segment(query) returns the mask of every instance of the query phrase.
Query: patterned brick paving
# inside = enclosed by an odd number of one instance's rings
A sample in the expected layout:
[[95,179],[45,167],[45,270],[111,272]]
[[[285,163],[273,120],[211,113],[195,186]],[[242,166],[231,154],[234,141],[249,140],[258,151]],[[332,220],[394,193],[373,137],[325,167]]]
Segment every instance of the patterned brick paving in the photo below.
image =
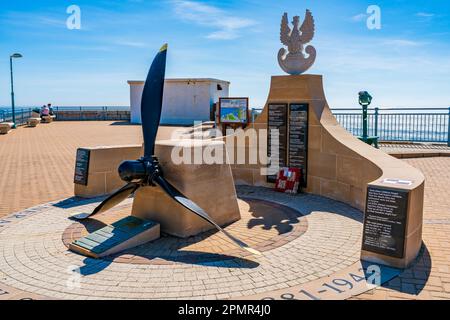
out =
[[[333,274],[358,262],[361,237],[361,212],[342,203],[312,195],[295,196],[277,193],[266,188],[243,187],[238,189],[238,196],[272,202],[289,207],[303,214],[309,223],[306,232],[272,247],[261,256],[234,257],[215,261],[183,261],[175,250],[172,256],[160,256],[176,263],[164,264],[141,264],[90,259],[68,251],[61,238],[63,232],[74,223],[67,218],[73,213],[93,209],[97,203],[91,200],[65,201],[32,208],[15,215],[3,218],[6,223],[0,224],[0,290],[3,285],[25,294],[29,293],[54,298],[66,299],[115,298],[127,299],[131,298],[224,299],[255,295],[307,283]],[[278,226],[265,223],[247,224],[246,229],[257,229],[259,233],[276,230]],[[70,271],[77,268],[81,275],[79,287],[70,285],[79,277]],[[296,223],[284,218],[281,223]],[[297,214],[297,220],[302,220],[301,216]]]
[[[6,135],[0,135],[0,217],[42,203],[72,196],[73,192],[73,176],[75,161],[75,155],[77,147],[84,147],[104,145],[142,144],[142,134],[140,125],[129,125],[123,122],[93,121],[83,121],[81,122],[54,122],[50,124],[41,124],[35,128],[20,127]],[[168,138],[168,132],[174,129],[173,127],[161,127],[157,137]]]
[[[67,201],[30,208],[41,203],[69,197],[74,193],[72,181],[75,149],[81,146],[132,144],[141,143],[140,126],[114,125],[109,122],[57,122],[31,129],[22,127],[4,136],[0,135],[0,218],[18,210],[22,212],[0,221],[0,299],[40,298],[40,297],[81,299],[98,298],[224,298],[258,295],[313,282],[351,267],[358,261],[361,231],[361,213],[341,203],[310,195],[295,197],[278,194],[257,188],[240,188],[238,195],[266,200],[290,207],[303,213],[308,223],[306,233],[301,232],[287,241],[276,244],[260,258],[223,259],[218,261],[190,263],[142,264],[83,258],[68,251],[61,236],[75,224],[66,217],[72,213],[94,208],[96,199],[78,203]],[[424,227],[424,248],[416,264],[382,287],[359,295],[356,299],[450,299],[450,158],[436,157],[404,160],[423,171],[426,177]],[[81,287],[70,288],[69,284],[73,276],[69,269],[79,266],[82,273]],[[415,152],[413,147],[397,147],[396,151]],[[447,148],[439,148],[438,153],[447,152]],[[196,245],[203,245],[201,240]]]
[[390,143],[392,144],[384,143],[380,143],[380,149],[398,158],[410,158],[433,157],[450,157],[450,148],[445,144],[425,144],[427,143],[419,144],[400,144]]
[[[182,239],[163,235],[160,239],[138,247],[124,251],[119,254],[104,258],[118,263],[145,264],[173,264],[177,262],[192,263],[217,261],[236,257],[247,258],[252,255],[248,252],[240,249],[223,237],[222,233],[212,230],[193,237]],[[288,207],[267,201],[243,198],[238,200],[242,219],[228,226],[227,231],[260,252],[271,250],[284,245],[305,233],[307,229],[307,219],[298,212]],[[97,215],[94,219],[89,219],[83,223],[75,222],[64,231],[62,239],[67,248],[72,242],[102,227],[106,224],[110,224],[130,214],[131,210],[130,205],[123,205],[115,208],[106,213]]]

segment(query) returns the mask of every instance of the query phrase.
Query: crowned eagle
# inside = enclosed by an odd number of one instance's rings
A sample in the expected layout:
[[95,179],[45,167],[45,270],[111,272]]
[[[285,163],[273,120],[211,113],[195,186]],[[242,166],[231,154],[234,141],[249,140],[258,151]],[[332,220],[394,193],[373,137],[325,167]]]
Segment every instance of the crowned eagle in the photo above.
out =
[[298,54],[303,52],[303,45],[309,42],[313,39],[315,29],[314,20],[310,10],[306,10],[305,18],[300,28],[300,20],[299,16],[294,16],[292,23],[293,23],[293,30],[291,30],[289,26],[288,17],[287,13],[284,13],[281,24],[280,37],[281,43],[288,47],[289,54]]

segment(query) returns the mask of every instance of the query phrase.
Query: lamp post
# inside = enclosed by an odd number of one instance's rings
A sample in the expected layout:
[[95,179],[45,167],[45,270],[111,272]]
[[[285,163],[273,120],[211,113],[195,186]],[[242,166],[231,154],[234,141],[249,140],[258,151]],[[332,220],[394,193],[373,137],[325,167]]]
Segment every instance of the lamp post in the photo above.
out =
[[13,67],[12,62],[13,58],[22,58],[23,56],[19,53],[15,53],[10,56],[10,64],[11,82],[11,94],[12,112],[12,118],[13,124],[14,122],[13,128],[16,128],[15,113],[15,105],[14,94],[13,75]]

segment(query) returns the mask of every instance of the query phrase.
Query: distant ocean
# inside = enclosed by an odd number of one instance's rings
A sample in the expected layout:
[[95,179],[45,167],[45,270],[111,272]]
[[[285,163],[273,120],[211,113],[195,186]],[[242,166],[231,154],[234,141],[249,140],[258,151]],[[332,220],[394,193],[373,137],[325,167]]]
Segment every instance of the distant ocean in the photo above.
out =
[[[380,137],[380,140],[389,141],[410,141],[447,143],[449,140],[450,116],[448,107],[442,108],[425,108],[403,109],[399,108],[395,109],[391,108],[387,109],[380,108],[379,111],[377,127],[377,133],[375,133],[375,119],[373,108],[369,112],[368,120],[369,122],[369,135],[376,135]],[[359,107],[354,109],[332,109],[332,111],[341,125],[354,135],[358,136],[362,135],[362,112]],[[104,110],[105,107],[109,110],[129,110],[130,106],[107,106],[109,107],[95,106],[90,107],[68,106],[60,107],[54,106],[54,109],[73,110],[87,109],[90,110]],[[5,120],[10,121],[11,117],[11,107],[0,107],[0,122]],[[16,107],[16,115],[21,116],[21,110],[25,111],[23,115],[25,118],[33,106]],[[259,113],[262,109],[258,108]]]

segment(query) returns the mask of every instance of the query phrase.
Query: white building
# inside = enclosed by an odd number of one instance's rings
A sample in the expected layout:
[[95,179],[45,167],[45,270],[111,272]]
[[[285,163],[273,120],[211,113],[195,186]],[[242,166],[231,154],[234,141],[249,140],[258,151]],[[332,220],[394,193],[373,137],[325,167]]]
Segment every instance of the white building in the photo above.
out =
[[[229,97],[229,88],[230,82],[216,79],[204,78],[198,78],[196,79],[166,79],[164,87],[163,104],[161,118],[161,124],[193,124],[194,121],[209,121],[211,118],[211,114],[214,103],[218,102],[219,97]],[[141,123],[141,117],[140,110],[144,81],[128,81],[130,89],[131,123]]]

